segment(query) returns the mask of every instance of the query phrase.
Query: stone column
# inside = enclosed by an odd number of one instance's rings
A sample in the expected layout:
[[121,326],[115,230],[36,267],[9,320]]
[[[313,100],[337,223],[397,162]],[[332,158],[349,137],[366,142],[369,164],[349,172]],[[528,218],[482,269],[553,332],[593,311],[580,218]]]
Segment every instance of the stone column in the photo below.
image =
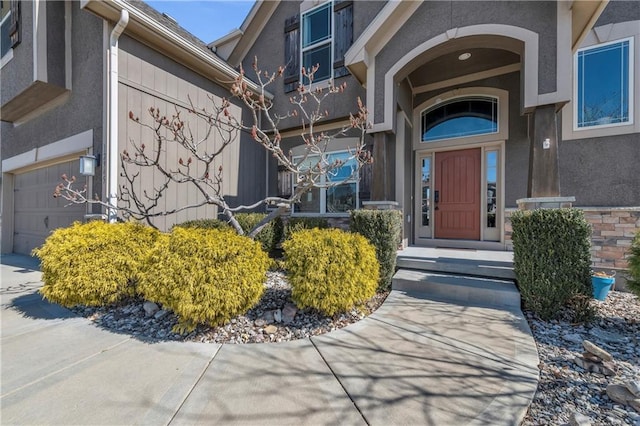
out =
[[558,132],[557,117],[555,105],[546,105],[537,107],[530,117],[531,121],[529,170],[528,189],[527,197],[531,198],[552,197],[560,196],[559,170],[558,159]]

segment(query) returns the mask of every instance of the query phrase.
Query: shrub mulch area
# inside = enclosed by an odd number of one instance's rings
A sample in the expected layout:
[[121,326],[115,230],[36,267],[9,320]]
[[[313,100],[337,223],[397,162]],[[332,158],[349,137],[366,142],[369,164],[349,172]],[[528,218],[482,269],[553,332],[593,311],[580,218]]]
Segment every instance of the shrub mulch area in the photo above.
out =
[[172,332],[172,327],[178,323],[175,315],[158,307],[151,307],[140,299],[132,299],[118,305],[100,308],[79,306],[71,309],[77,314],[88,318],[102,328],[117,333],[128,334],[143,340],[160,341],[164,340],[205,342],[210,343],[261,343],[289,341],[322,334],[338,329],[361,320],[376,310],[386,299],[388,292],[379,293],[369,300],[345,313],[329,317],[311,309],[298,310],[291,299],[291,288],[283,272],[268,272],[263,296],[256,306],[251,309],[244,315],[234,318],[226,325],[214,327],[200,326],[186,336]]

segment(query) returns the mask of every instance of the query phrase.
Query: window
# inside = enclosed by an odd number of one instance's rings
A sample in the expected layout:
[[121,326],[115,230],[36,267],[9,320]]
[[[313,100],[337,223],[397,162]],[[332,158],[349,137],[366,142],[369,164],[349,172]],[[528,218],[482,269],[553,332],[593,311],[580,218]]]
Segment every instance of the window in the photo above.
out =
[[578,50],[575,63],[576,76],[575,129],[580,129],[623,124],[628,124],[632,122],[632,75],[633,53],[632,38],[628,38]]
[[326,2],[314,8],[289,18],[285,22],[285,71],[284,76],[285,92],[290,92],[296,90],[299,83],[308,84],[308,79],[302,77],[301,67],[309,69],[313,66],[320,65],[314,76],[314,82],[318,82],[348,75],[348,71],[344,65],[344,55],[353,42],[353,0],[335,0]]
[[422,113],[422,142],[428,142],[438,140],[494,133],[498,133],[498,103],[496,98],[490,97],[467,97],[462,99],[455,99],[445,103],[437,105]]
[[[344,162],[341,167],[335,169],[321,178],[320,187],[315,187],[303,194],[301,200],[294,205],[293,213],[322,214],[343,214],[351,210],[356,209],[359,204],[357,167],[356,160],[352,158],[350,152],[335,152],[327,154],[326,159],[329,164],[339,161]],[[315,167],[319,160],[318,155],[306,159],[306,167]],[[296,184],[294,176],[293,188]]]
[[[302,65],[305,69],[309,69],[317,64],[320,66],[316,72],[314,81],[321,81],[331,78],[331,67],[332,63],[331,58],[333,26],[332,23],[331,3],[325,3],[325,4],[304,14],[302,20]],[[302,82],[308,84],[307,80]]]
[[12,1],[1,1],[0,4],[1,17],[0,30],[0,58],[4,58],[10,51],[15,46],[20,43],[20,1],[14,0]]

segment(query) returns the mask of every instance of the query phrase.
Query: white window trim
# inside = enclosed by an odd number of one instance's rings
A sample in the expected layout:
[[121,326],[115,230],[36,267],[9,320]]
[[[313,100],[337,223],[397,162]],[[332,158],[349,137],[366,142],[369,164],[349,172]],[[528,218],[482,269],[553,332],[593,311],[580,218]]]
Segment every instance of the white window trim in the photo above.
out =
[[[436,142],[448,141],[452,140],[465,139],[476,137],[482,137],[488,135],[492,135],[494,136],[500,134],[500,110],[501,106],[499,97],[495,95],[462,95],[440,101],[421,111],[419,116],[420,118],[420,142],[423,144],[430,144]],[[421,140],[424,133],[422,127],[422,119],[425,113],[438,108],[442,105],[455,103],[461,100],[475,98],[489,98],[496,101],[496,131],[467,135],[455,136],[425,141]],[[495,137],[491,138],[495,140]]]
[[[350,214],[347,212],[334,212],[336,213],[327,212],[327,192],[329,188],[338,186],[344,184],[348,184],[355,183],[356,187],[355,192],[356,197],[355,204],[355,209],[357,209],[360,203],[359,196],[359,176],[357,175],[353,178],[337,182],[335,185],[325,186],[326,182],[326,175],[321,176],[321,180],[319,189],[320,203],[319,211],[315,212],[297,212],[295,209],[295,204],[291,206],[291,210],[292,216],[307,216],[338,217],[346,217]],[[345,153],[350,155],[350,150],[337,150],[335,151],[328,151],[323,154],[326,156]],[[292,173],[292,190],[295,191],[296,185],[296,175]],[[302,158],[302,155],[293,157],[294,162],[298,158]]]
[[640,21],[636,20],[596,27],[589,32],[582,43],[580,49],[598,46],[610,42],[614,42],[630,38],[634,40],[630,46],[630,58],[629,62],[632,67],[630,74],[630,81],[629,85],[632,91],[632,97],[630,97],[630,123],[619,123],[582,128],[574,130],[576,119],[574,102],[577,102],[575,87],[575,79],[577,70],[575,68],[575,58],[572,62],[574,68],[571,72],[573,89],[572,94],[573,100],[562,108],[562,140],[567,141],[620,135],[640,133],[640,109],[634,105],[640,98]]
[[[312,90],[316,88],[318,84],[326,84],[325,82],[333,80],[334,77],[333,62],[335,46],[334,40],[335,36],[335,21],[333,0],[330,0],[309,8],[307,3],[301,4],[300,19],[300,35],[299,58],[300,68],[299,73],[300,83],[309,87],[308,78],[306,83],[305,78],[302,73],[302,69],[304,66],[304,53],[326,44],[330,44],[330,61],[329,66],[330,74],[327,79],[319,80],[314,80],[314,81],[310,88]],[[304,38],[304,16],[316,10],[326,6],[329,3],[329,11],[331,22],[331,37],[327,40],[322,41],[303,48]]]
[[[470,87],[468,88],[456,89],[434,96],[416,107],[414,110],[413,122],[420,124],[413,126],[413,150],[434,150],[442,147],[446,148],[460,146],[465,146],[471,144],[497,141],[498,140],[509,140],[509,134],[508,124],[509,104],[508,93],[506,90],[489,87]],[[421,123],[422,113],[443,102],[449,102],[456,99],[472,97],[475,96],[497,98],[498,118],[498,131],[494,133],[444,139],[426,142],[422,142],[422,128]]]
[[[632,125],[634,121],[634,67],[634,41],[632,36],[620,39],[606,42],[578,49],[574,55],[573,66],[573,121],[573,132],[581,132],[587,130],[626,126]],[[585,51],[604,47],[607,46],[623,43],[629,41],[629,56],[628,60],[629,72],[629,80],[627,90],[627,94],[629,105],[629,113],[628,111],[629,120],[624,122],[603,124],[582,127],[578,127],[578,94],[579,90],[578,85],[578,54]]]
[[[0,58],[0,69],[1,69],[8,63],[13,59],[13,48],[9,48],[9,49],[5,54],[5,55]],[[7,14],[4,16],[0,22],[0,25],[3,25],[7,19],[11,16],[11,10],[9,10]]]

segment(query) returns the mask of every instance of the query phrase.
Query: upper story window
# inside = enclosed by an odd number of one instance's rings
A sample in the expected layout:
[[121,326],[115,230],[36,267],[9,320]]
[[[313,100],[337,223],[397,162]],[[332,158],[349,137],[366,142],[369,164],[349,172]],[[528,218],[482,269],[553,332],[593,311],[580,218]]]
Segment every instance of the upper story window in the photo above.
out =
[[[310,69],[317,64],[319,67],[314,76],[314,81],[321,81],[331,78],[332,74],[332,61],[331,59],[333,27],[332,23],[331,2],[330,2],[303,14],[302,22],[302,66],[306,69]],[[303,81],[306,85],[308,82]]]
[[575,130],[602,126],[628,124],[632,123],[632,110],[633,42],[633,38],[628,38],[578,50],[576,56],[575,73]]
[[422,119],[421,142],[427,142],[445,139],[465,137],[496,133],[498,132],[498,101],[495,97],[481,96],[474,96],[455,99],[435,106],[422,113]]
[[309,84],[308,78],[302,76],[302,67],[309,69],[317,64],[319,67],[314,76],[314,82],[319,82],[348,75],[348,71],[344,65],[344,55],[353,42],[353,0],[335,0],[325,2],[316,7],[304,11],[300,14],[289,18],[285,22],[285,56],[284,60],[286,65],[284,76],[285,92],[296,90],[299,84]]
[[1,18],[0,29],[0,58],[4,58],[11,49],[20,43],[20,14],[21,2],[17,0],[8,1],[6,0],[2,0],[0,3]]

